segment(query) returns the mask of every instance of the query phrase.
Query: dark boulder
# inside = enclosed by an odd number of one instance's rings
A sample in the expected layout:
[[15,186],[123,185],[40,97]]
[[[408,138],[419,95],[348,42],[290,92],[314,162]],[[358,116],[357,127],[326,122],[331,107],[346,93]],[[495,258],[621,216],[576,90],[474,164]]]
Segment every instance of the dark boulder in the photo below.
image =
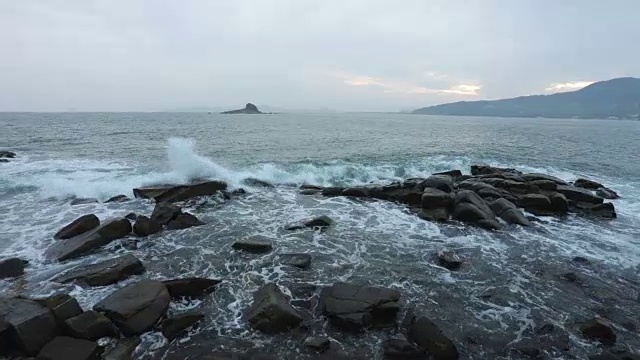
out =
[[289,302],[289,298],[283,294],[276,284],[272,283],[268,283],[259,289],[254,296],[253,303],[247,314],[247,318],[251,326],[255,329],[265,333],[275,333],[284,331],[297,326],[302,322],[302,317],[298,312]]
[[551,209],[557,214],[565,214],[568,212],[569,204],[568,200],[564,194],[555,192],[557,193],[555,193],[551,194],[549,198],[551,202]]
[[112,197],[105,201],[105,203],[120,203],[125,202],[130,200],[128,196],[122,194],[120,195],[119,195]]
[[461,171],[456,169],[457,170],[452,170],[434,173],[433,175],[446,175],[450,176],[455,179],[456,178],[463,176],[462,172]]
[[324,352],[328,350],[329,350],[331,343],[329,339],[325,337],[311,336],[309,337],[308,337],[304,340],[303,345],[318,352]]
[[386,186],[372,192],[372,197],[377,199],[395,202],[417,207],[422,205],[422,190],[417,184],[414,186],[406,186],[406,184],[401,187],[393,186]]
[[49,309],[34,301],[25,299],[9,298],[0,298],[0,336],[9,348],[9,352],[21,352],[31,355],[35,355],[51,340],[55,337],[58,332],[56,321]]
[[573,182],[574,186],[586,189],[593,190],[594,190],[605,187],[603,185],[597,182],[590,180],[582,178],[580,178]]
[[449,212],[447,208],[436,208],[434,209],[421,209],[417,215],[423,220],[439,222],[445,222],[449,220]]
[[602,319],[595,318],[580,325],[580,330],[584,337],[591,340],[598,341],[606,345],[611,345],[615,343],[617,337],[611,325],[606,321]]
[[145,332],[152,328],[155,324],[165,313],[168,307],[171,298],[165,285],[158,281],[148,280],[142,280],[142,281],[130,284],[125,287],[115,291],[94,306],[94,310],[103,313],[127,336],[137,335]]
[[426,360],[427,358],[426,352],[403,337],[401,338],[393,338],[385,340],[383,344],[383,352],[385,360]]
[[297,230],[307,228],[325,228],[330,226],[334,222],[327,216],[323,215],[315,218],[307,219],[297,223],[286,225],[285,230]]
[[172,230],[179,230],[186,229],[192,227],[201,226],[206,224],[201,221],[195,216],[187,212],[183,212],[185,213],[180,214],[174,219],[170,221],[167,225],[167,229]]
[[59,336],[54,339],[43,348],[38,355],[37,360],[100,360],[100,348],[96,342],[80,339],[76,339],[69,337]]
[[508,173],[512,174],[521,175],[522,173],[516,170],[511,168],[507,168],[493,167],[485,165],[471,165],[471,174],[475,176],[480,175],[499,174]]
[[459,353],[454,343],[443,332],[436,324],[424,316],[414,317],[410,315],[407,329],[409,338],[424,350],[431,355],[434,360],[455,360],[459,359]]
[[215,290],[215,286],[222,282],[220,281],[222,280],[205,278],[187,278],[168,280],[162,282],[166,287],[169,293],[172,298],[188,297],[195,298],[203,296],[211,293]]
[[573,186],[567,185],[560,185],[556,188],[558,192],[563,194],[566,198],[572,201],[579,202],[584,202],[596,204],[599,204],[603,202],[603,198],[600,197],[593,194],[591,191]]
[[71,336],[82,339],[90,340],[94,341],[104,337],[118,337],[118,331],[109,319],[105,316],[95,311],[90,310],[66,320],[67,328]]
[[96,215],[92,214],[88,214],[80,217],[76,219],[58,231],[54,236],[55,239],[68,239],[79,235],[96,228],[100,225],[100,221]]
[[81,205],[86,204],[99,203],[99,200],[98,200],[94,198],[74,198],[70,203],[70,205]]
[[57,294],[46,298],[32,299],[35,301],[49,309],[54,317],[59,328],[62,329],[67,330],[66,320],[81,314],[83,311],[76,299],[67,294]]
[[478,180],[479,179],[471,178],[458,183],[457,188],[463,190],[470,190],[476,192],[483,190],[487,191],[491,191],[491,193],[500,194],[500,191],[496,187],[492,185]]
[[74,281],[78,281],[89,286],[104,286],[116,283],[127,278],[134,275],[141,274],[144,270],[144,266],[138,258],[131,254],[128,254],[86,266],[81,265],[64,273],[59,277],[54,280],[63,283]]
[[453,251],[449,250],[445,250],[438,252],[437,257],[439,265],[444,267],[450,270],[456,270],[460,268],[463,263],[463,259],[459,255]]
[[303,269],[307,269],[310,267],[312,258],[310,254],[304,253],[298,254],[283,254],[279,256],[282,260],[282,264]]
[[518,197],[518,202],[519,206],[528,210],[533,209],[550,210],[552,206],[550,199],[546,195],[540,194],[526,194]]
[[0,151],[0,158],[15,158],[17,154],[11,151]]
[[133,233],[140,237],[144,237],[161,232],[162,230],[162,225],[158,221],[154,220],[142,215],[137,216],[135,223],[133,226]]
[[338,187],[329,187],[322,189],[322,195],[326,197],[332,197],[341,196],[343,191],[344,191],[344,188]]
[[604,219],[615,219],[617,216],[614,205],[611,203],[594,204],[576,203],[575,207],[578,212],[587,216],[589,216]]
[[255,178],[247,178],[242,180],[242,184],[247,186],[254,187],[274,188],[275,187],[272,183],[262,180]]
[[168,203],[183,201],[196,197],[214,195],[227,189],[227,185],[225,182],[217,181],[208,181],[186,185],[182,185],[166,187],[138,188],[133,190],[134,196],[137,198],[143,198],[154,199],[157,203],[166,202],[170,202]]
[[103,356],[102,360],[131,360],[134,352],[138,346],[141,342],[141,339],[138,337],[131,337],[129,338],[121,339],[118,341],[113,349]]
[[541,180],[550,181],[554,182],[558,185],[567,185],[569,184],[565,181],[556,177],[544,174],[534,173],[529,173],[525,174],[520,175],[525,181],[529,181],[529,182]]
[[20,276],[24,274],[24,270],[26,262],[24,260],[17,258],[9,258],[0,260],[0,279],[12,278]]
[[126,215],[125,218],[129,220],[134,221],[137,219],[138,215],[134,213],[130,213]]
[[506,222],[510,224],[518,224],[524,226],[531,226],[530,222],[520,210],[511,202],[503,198],[499,198],[491,203],[490,206],[494,213]]
[[132,228],[129,220],[123,218],[114,220],[108,221],[99,227],[64,241],[58,242],[46,250],[45,254],[48,258],[52,258],[61,261],[78,257],[88,253],[112,242],[113,241],[124,237],[131,233]]
[[527,182],[529,183],[529,184],[538,188],[542,190],[551,191],[556,191],[558,183],[554,181],[550,180],[544,180],[540,179],[542,180],[535,180]]
[[596,190],[596,195],[603,198],[604,199],[612,200],[620,198],[620,197],[615,191],[605,187]]
[[444,192],[449,193],[453,192],[454,188],[452,177],[447,175],[433,175],[420,183],[420,186],[422,189],[427,188],[432,188],[440,190]]
[[538,187],[532,184],[514,180],[495,177],[485,177],[481,178],[475,179],[475,181],[484,183],[489,184],[493,186],[498,189],[502,189],[511,192],[521,194],[536,193],[539,191]]
[[401,295],[399,291],[394,289],[378,287],[369,287],[339,282],[322,290],[320,298],[320,307],[322,314],[328,317],[331,324],[344,330],[359,330],[370,326],[377,327],[394,325],[396,320],[396,316],[400,306],[399,302]]
[[165,225],[179,216],[182,212],[181,208],[175,205],[167,203],[157,203],[151,215],[151,219],[163,225]]
[[314,195],[322,192],[322,190],[318,189],[303,189],[299,191],[299,194],[304,195]]
[[236,241],[232,245],[232,249],[258,254],[267,253],[271,251],[273,247],[272,241],[270,239],[260,235],[256,235],[248,238]]
[[368,188],[362,187],[351,187],[343,190],[341,194],[342,196],[353,197],[365,198],[370,197],[370,193]]
[[421,198],[421,207],[424,209],[444,208],[448,209],[452,205],[453,199],[451,194],[436,188],[427,187],[425,188]]
[[173,340],[188,329],[204,319],[204,314],[200,313],[185,313],[187,314],[182,314],[163,320],[160,326],[162,332],[165,338],[169,340]]
[[494,213],[484,200],[474,192],[469,190],[461,190],[455,195],[452,218],[465,222],[471,223],[487,229],[499,229],[500,226],[495,217]]

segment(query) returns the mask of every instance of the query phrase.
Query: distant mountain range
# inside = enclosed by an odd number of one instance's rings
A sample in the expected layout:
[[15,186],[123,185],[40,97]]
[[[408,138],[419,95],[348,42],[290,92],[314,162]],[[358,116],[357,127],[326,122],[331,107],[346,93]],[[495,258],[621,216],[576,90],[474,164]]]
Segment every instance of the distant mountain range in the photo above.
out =
[[624,77],[594,83],[580,90],[549,95],[539,95],[527,96],[491,101],[464,101],[421,108],[411,112],[414,114],[465,116],[521,117],[570,118],[597,118],[640,119],[640,78]]

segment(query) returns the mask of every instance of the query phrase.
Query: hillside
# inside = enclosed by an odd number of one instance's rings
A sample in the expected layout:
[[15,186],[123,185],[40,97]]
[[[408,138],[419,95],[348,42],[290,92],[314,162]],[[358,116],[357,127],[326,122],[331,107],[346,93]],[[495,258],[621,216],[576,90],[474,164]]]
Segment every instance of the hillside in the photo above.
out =
[[456,116],[483,116],[506,117],[535,117],[558,118],[609,118],[640,119],[640,79],[627,77],[597,82],[577,91],[545,95],[524,96],[515,98],[490,101],[465,101],[439,105],[413,110],[413,114],[447,115]]

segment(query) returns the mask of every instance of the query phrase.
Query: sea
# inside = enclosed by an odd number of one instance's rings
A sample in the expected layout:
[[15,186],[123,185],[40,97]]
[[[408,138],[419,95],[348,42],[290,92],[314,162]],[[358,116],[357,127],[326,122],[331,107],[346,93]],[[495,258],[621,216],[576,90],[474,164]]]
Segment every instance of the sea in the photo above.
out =
[[[636,351],[640,349],[640,144],[640,122],[620,120],[533,119],[450,117],[384,113],[291,113],[256,115],[225,115],[205,113],[0,113],[0,150],[13,150],[18,157],[0,165],[0,258],[19,257],[30,261],[23,278],[0,281],[0,296],[26,294],[43,296],[61,291],[72,293],[86,310],[119,287],[143,278],[166,279],[193,276],[223,279],[214,294],[200,299],[173,302],[169,312],[201,311],[206,315],[199,327],[170,342],[159,332],[145,333],[134,355],[134,359],[198,359],[215,350],[242,351],[255,348],[278,359],[312,359],[314,355],[301,345],[305,337],[313,335],[330,337],[334,348],[369,359],[383,359],[383,341],[402,332],[398,329],[377,329],[347,334],[331,327],[322,316],[310,315],[303,328],[277,335],[264,335],[249,328],[245,314],[258,287],[273,281],[297,303],[315,305],[321,288],[341,281],[364,285],[391,287],[401,291],[402,316],[411,309],[427,315],[455,343],[463,359],[520,359],[518,349],[534,343],[549,359],[584,359],[603,350],[601,346],[582,337],[578,329],[580,322],[599,316],[611,322],[618,336],[617,346]],[[608,221],[570,215],[566,218],[543,217],[531,228],[513,226],[501,231],[488,231],[457,223],[433,223],[420,219],[404,206],[388,202],[299,194],[300,184],[329,185],[383,184],[457,168],[468,174],[472,164],[484,164],[552,175],[571,182],[582,176],[603,183],[622,197],[614,202],[618,218]],[[248,193],[227,200],[203,199],[183,205],[207,225],[178,231],[167,231],[145,238],[119,240],[90,255],[60,264],[45,258],[44,251],[55,242],[52,234],[74,219],[91,212],[103,220],[132,213],[151,215],[154,205],[150,200],[136,199],[122,203],[101,202],[120,193],[133,198],[132,188],[161,184],[186,184],[194,179],[225,180],[232,189],[244,188]],[[90,288],[50,281],[63,270],[132,252],[144,262],[147,272],[111,286]],[[262,255],[239,253],[230,248],[233,241],[260,234],[274,240],[274,251]],[[285,231],[285,224],[324,214],[335,221],[327,231]],[[454,272],[440,266],[434,257],[441,250],[452,250],[463,256],[463,267]],[[311,269],[304,270],[281,265],[282,253],[309,253],[312,257]],[[558,331],[552,340],[539,344],[540,329],[549,323]],[[73,198],[96,198],[100,203],[69,205]],[[271,186],[245,185],[248,178],[270,182]]]

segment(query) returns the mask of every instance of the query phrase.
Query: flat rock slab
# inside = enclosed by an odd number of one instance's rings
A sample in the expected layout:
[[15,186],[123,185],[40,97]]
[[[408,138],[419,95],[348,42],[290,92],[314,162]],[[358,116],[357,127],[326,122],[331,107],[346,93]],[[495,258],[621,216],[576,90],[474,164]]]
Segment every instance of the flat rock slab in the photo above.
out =
[[199,322],[204,318],[204,314],[200,313],[189,313],[185,314],[181,314],[164,320],[161,324],[161,330],[163,334],[168,340],[172,340],[178,336],[186,330]]
[[144,271],[144,267],[142,263],[138,258],[131,254],[121,256],[97,263],[85,266],[80,265],[79,267],[72,269],[61,276],[55,279],[55,281],[63,283],[74,281],[78,281],[89,286],[104,286],[113,284],[134,275],[140,274]]
[[133,283],[112,293],[104,299],[94,306],[94,310],[103,313],[114,322],[114,323],[126,336],[139,335],[151,329],[155,324],[165,313],[169,305],[171,299],[168,291],[165,285],[158,281],[148,280],[144,280],[139,282]]
[[153,199],[157,202],[175,202],[184,201],[196,197],[214,195],[219,192],[223,191],[227,189],[227,185],[225,182],[217,181],[208,181],[204,182],[194,184],[162,187],[140,188],[132,190],[136,198],[142,198]]
[[595,204],[602,204],[604,199],[598,196],[594,195],[591,191],[573,186],[567,185],[560,185],[557,187],[557,191],[562,194],[568,199],[572,201],[579,202],[583,202]]
[[332,325],[345,330],[359,330],[363,328],[372,326],[377,327],[387,326],[395,324],[396,316],[399,309],[399,302],[401,294],[398,290],[387,288],[363,286],[352,284],[339,282],[323,290],[320,297],[320,307],[322,314],[328,317]]
[[66,320],[67,327],[69,332],[72,337],[94,341],[104,337],[118,337],[118,331],[109,319],[105,316],[97,312],[89,310]]
[[83,311],[76,299],[67,294],[59,294],[48,297],[49,298],[33,299],[33,300],[46,307],[50,310],[58,324],[58,328],[66,329],[66,320],[81,314]]
[[79,235],[96,228],[100,225],[100,221],[96,215],[92,214],[87,214],[89,215],[84,215],[76,219],[58,231],[54,236],[55,239],[68,239]]
[[129,220],[122,218],[123,219],[112,220],[93,230],[66,240],[58,242],[46,250],[45,254],[48,258],[62,261],[79,257],[108,244],[113,241],[124,237],[131,233],[132,228]]
[[253,302],[247,314],[247,319],[253,328],[265,333],[275,333],[284,331],[297,326],[302,322],[302,317],[295,308],[291,305],[287,296],[285,296],[275,283],[269,283],[260,288],[255,294]]
[[166,287],[169,293],[172,298],[189,297],[200,297],[214,292],[215,286],[222,282],[221,280],[204,278],[185,278],[181,279],[166,280],[162,282]]
[[75,339],[70,337],[58,336],[46,345],[38,355],[37,360],[100,360],[100,349],[96,342],[79,339]]
[[258,235],[257,236],[253,236],[243,240],[239,240],[233,243],[232,248],[236,250],[239,250],[251,253],[261,254],[270,252],[273,247],[271,239]]
[[0,299],[0,335],[9,337],[7,343],[11,350],[23,352],[29,355],[35,355],[50,341],[54,338],[58,331],[56,321],[49,309],[32,300],[12,298]]

